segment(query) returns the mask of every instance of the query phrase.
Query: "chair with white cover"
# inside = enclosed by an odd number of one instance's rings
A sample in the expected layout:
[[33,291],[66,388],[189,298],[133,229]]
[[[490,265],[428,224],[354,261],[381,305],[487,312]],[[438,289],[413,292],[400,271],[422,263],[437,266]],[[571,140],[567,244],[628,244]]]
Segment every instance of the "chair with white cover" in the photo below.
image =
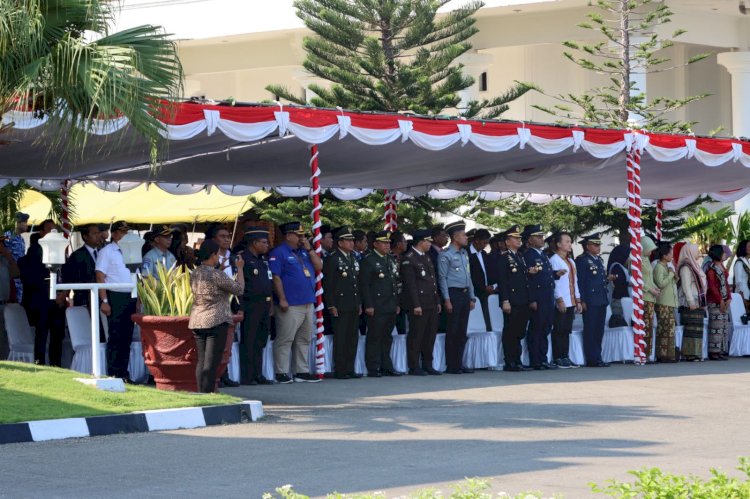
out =
[[[263,351],[262,362],[262,375],[266,380],[275,381],[274,359],[273,352],[273,341],[269,339]],[[314,364],[314,356],[311,360],[311,364],[315,365]]]
[[234,339],[231,348],[231,353],[227,369],[227,375],[229,379],[236,382],[240,382],[240,368],[239,345],[238,339],[240,333],[241,323],[237,323],[235,326]]
[[355,360],[355,373],[363,375],[367,373],[365,358],[366,340],[366,336],[358,334],[358,342]]
[[[89,311],[84,307],[71,307],[66,310],[66,320],[72,343],[74,354],[70,369],[72,370],[87,374],[93,374],[92,362],[91,339],[91,317]],[[106,345],[99,342],[101,368],[103,373],[106,373]]]
[[407,335],[405,334],[402,335],[398,334],[398,329],[394,327],[392,333],[392,341],[390,354],[393,367],[396,372],[408,372],[407,353],[407,347],[406,343]]
[[[601,357],[604,362],[622,362],[634,360],[634,346],[633,333],[630,326],[613,328],[605,327],[602,343],[602,350]],[[632,299],[628,298],[622,298],[623,314],[629,325],[632,314]],[[607,324],[612,314],[610,307],[607,307],[607,312],[605,320]]]
[[[323,335],[324,357],[324,373],[333,373],[333,335]],[[317,341],[315,332],[313,332],[311,340],[309,357],[308,358],[310,374],[316,374],[317,372],[316,366],[317,346],[316,341]]]
[[489,368],[493,370],[501,370],[504,366],[504,355],[502,343],[502,333],[504,326],[504,317],[499,302],[499,298],[497,294],[488,296],[488,305],[492,332],[495,336],[497,345],[497,364]]
[[743,324],[741,318],[745,313],[744,304],[741,295],[734,293],[730,304],[730,309],[732,318],[733,330],[729,350],[729,356],[743,356],[750,355],[750,324]]
[[16,303],[10,303],[5,305],[3,313],[9,344],[9,354],[7,360],[21,362],[34,363],[34,328],[29,325],[28,318],[25,309],[20,305]]
[[128,370],[131,380],[138,383],[146,382],[148,372],[145,364],[145,360],[143,355],[139,324],[135,324],[131,345]]
[[447,368],[446,360],[445,355],[445,333],[437,333],[433,349],[433,361],[432,368],[440,372],[445,372]]
[[572,362],[578,365],[585,365],[585,356],[583,350],[583,345],[582,328],[578,329],[574,328],[569,338],[569,349],[568,356],[571,361]]
[[471,369],[495,367],[497,364],[497,338],[494,332],[488,331],[483,312],[481,303],[477,301],[474,308],[469,315],[469,322],[467,332],[467,339],[463,356],[463,366]]

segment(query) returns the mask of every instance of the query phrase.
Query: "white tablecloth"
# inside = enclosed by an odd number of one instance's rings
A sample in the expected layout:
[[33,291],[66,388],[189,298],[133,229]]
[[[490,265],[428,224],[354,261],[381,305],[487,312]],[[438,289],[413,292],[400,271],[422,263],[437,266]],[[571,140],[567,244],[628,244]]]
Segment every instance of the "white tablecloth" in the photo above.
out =
[[497,335],[493,332],[469,332],[463,356],[463,365],[468,368],[473,369],[479,369],[497,366],[498,362],[497,352],[498,354]]
[[400,372],[408,372],[407,353],[407,348],[406,343],[407,335],[399,335],[394,327],[392,334],[391,358],[395,371]]
[[733,330],[730,343],[729,352],[729,356],[741,356],[750,355],[750,324],[746,325],[742,323],[741,318],[745,313],[744,304],[741,295],[735,292],[732,296],[731,307],[731,315]]
[[630,327],[619,327],[617,328],[605,328],[602,344],[602,350],[601,355],[603,361],[608,363],[613,362],[634,361],[634,340],[633,333]]

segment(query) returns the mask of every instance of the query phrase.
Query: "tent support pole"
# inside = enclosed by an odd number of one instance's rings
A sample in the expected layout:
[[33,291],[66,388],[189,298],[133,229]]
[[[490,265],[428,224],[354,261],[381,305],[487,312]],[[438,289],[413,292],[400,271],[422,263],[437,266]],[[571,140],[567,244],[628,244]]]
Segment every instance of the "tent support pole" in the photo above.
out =
[[385,189],[384,192],[384,230],[392,232],[396,232],[398,226],[397,217],[398,219],[397,210],[396,192]]
[[641,152],[634,143],[632,150],[626,155],[628,190],[628,211],[630,242],[631,280],[633,304],[631,323],[634,335],[634,363],[642,365],[646,363],[647,357],[650,352],[645,352],[645,327],[643,311],[644,307],[643,294],[642,263],[642,247],[641,243],[642,231],[641,204],[641,185],[640,164]]
[[69,179],[61,181],[60,185],[61,207],[62,207],[61,220],[62,231],[65,238],[70,239],[72,227],[70,219],[69,202],[69,196],[71,184],[71,180]]
[[[320,199],[320,192],[319,177],[321,172],[318,163],[318,145],[310,145],[311,156],[310,160],[311,176],[311,187],[312,209],[311,216],[313,224],[313,246],[315,251],[318,256],[322,257],[322,247],[321,242],[322,238],[321,231],[320,211],[322,207]],[[317,377],[322,379],[324,377],[325,365],[324,328],[323,309],[323,292],[322,281],[323,275],[321,271],[316,271],[315,292],[315,310],[316,332],[315,364]]]
[[658,200],[656,206],[655,234],[658,241],[661,241],[663,238],[663,219],[664,215],[663,211],[664,207],[664,200]]

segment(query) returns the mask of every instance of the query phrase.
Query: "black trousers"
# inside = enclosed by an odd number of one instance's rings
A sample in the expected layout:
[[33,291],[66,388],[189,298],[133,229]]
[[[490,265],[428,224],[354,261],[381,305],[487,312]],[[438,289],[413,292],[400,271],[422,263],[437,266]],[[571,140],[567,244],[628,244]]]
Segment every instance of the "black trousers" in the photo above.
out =
[[376,372],[380,370],[387,371],[392,371],[394,370],[390,354],[392,343],[392,332],[396,322],[395,309],[393,313],[385,313],[376,311],[373,316],[366,316],[367,322],[366,351],[365,353],[366,365],[368,372]]
[[214,392],[217,380],[217,370],[222,358],[227,339],[228,329],[228,324],[220,324],[212,328],[204,329],[197,329],[193,331],[196,344],[197,355],[198,359],[196,369],[196,378],[198,391],[202,393],[209,393]]
[[254,301],[243,300],[242,309],[244,314],[243,327],[243,332],[240,344],[240,382],[247,385],[252,381],[261,381],[262,374],[263,351],[266,346],[270,333],[270,315],[271,301]]
[[530,311],[530,317],[527,338],[527,343],[529,354],[530,366],[538,366],[547,361],[547,354],[549,346],[548,339],[549,334],[553,325],[555,309],[554,304],[554,297],[549,296],[548,299],[537,302],[537,311]]
[[109,376],[124,378],[129,377],[128,366],[134,326],[131,317],[135,310],[136,300],[131,297],[130,293],[106,291],[111,309],[111,313],[108,319],[108,337],[106,349],[107,361],[107,371]]
[[395,326],[399,335],[407,334],[407,327],[406,323],[407,315],[407,310],[402,309],[396,317],[396,324]]
[[[26,304],[25,307],[30,325],[35,328],[34,354],[35,362],[43,365],[47,363],[47,353],[49,357],[49,365],[60,367],[62,356],[62,345],[65,334],[65,309],[56,305],[56,301],[45,298],[34,301],[38,303]],[[49,348],[47,352],[47,344],[49,338]]]
[[558,360],[569,357],[569,338],[572,331],[572,326],[575,316],[575,307],[571,306],[566,308],[565,312],[555,311],[555,316],[552,334],[552,345],[553,359]]
[[334,373],[341,375],[354,373],[354,369],[356,357],[359,335],[359,315],[357,310],[345,311],[338,310],[338,317],[331,317],[332,326],[334,334]]
[[489,296],[486,292],[480,291],[478,292],[475,290],[477,301],[481,304],[483,316],[487,332],[492,332],[492,327],[489,308],[488,300]]
[[521,341],[526,334],[529,317],[529,309],[527,304],[522,305],[511,305],[511,311],[508,315],[504,313],[504,326],[502,338],[505,365],[521,365],[521,360],[522,348]]
[[470,309],[470,301],[468,289],[464,288],[449,288],[449,296],[453,309],[447,316],[445,347],[446,363],[448,371],[454,371],[460,369],[463,365],[463,355],[465,346],[467,339],[467,332]]
[[607,305],[600,305],[596,306],[588,306],[587,311],[583,313],[583,343],[585,360],[587,364],[594,364],[602,362],[601,349],[605,325]]
[[408,315],[409,325],[409,329],[407,339],[407,360],[409,369],[420,369],[418,368],[431,369],[433,366],[433,353],[435,340],[437,333],[438,316],[437,309],[422,309],[422,316],[414,315],[413,311],[409,311]]

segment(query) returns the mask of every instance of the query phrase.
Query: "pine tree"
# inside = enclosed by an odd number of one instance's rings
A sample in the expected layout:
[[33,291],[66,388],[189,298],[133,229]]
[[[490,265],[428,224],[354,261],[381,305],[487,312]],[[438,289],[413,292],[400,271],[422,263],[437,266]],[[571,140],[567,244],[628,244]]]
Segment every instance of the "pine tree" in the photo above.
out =
[[[508,104],[535,87],[530,84],[518,83],[496,98],[470,101],[459,109],[461,99],[458,93],[474,85],[474,78],[463,73],[459,57],[471,50],[470,38],[478,32],[473,15],[483,4],[477,0],[439,16],[437,11],[451,0],[295,0],[297,14],[315,35],[304,38],[304,48],[307,53],[303,66],[309,73],[331,83],[330,87],[314,84],[308,88],[317,95],[311,99],[312,106],[386,112],[410,111],[417,114],[439,114],[455,108],[460,115],[467,117],[496,118],[508,109]],[[270,85],[265,88],[276,96],[298,104],[306,105],[306,98],[295,95],[282,85]]]
[[[680,99],[660,96],[648,96],[632,81],[635,75],[669,71],[683,66],[671,65],[670,59],[664,56],[662,51],[673,46],[673,40],[686,32],[681,29],[674,30],[670,40],[660,37],[656,29],[669,23],[673,14],[665,2],[657,0],[598,0],[594,3],[598,10],[588,14],[588,21],[580,24],[581,28],[597,32],[602,38],[594,43],[564,42],[564,56],[582,68],[608,77],[609,84],[592,89],[580,95],[570,94],[556,96],[561,103],[551,107],[533,106],[559,117],[582,124],[620,128],[642,127],[651,131],[668,132],[689,132],[695,122],[670,121],[665,115],[703,98],[709,94],[700,94]],[[710,54],[700,54],[689,58],[685,65],[690,65],[706,58]]]

